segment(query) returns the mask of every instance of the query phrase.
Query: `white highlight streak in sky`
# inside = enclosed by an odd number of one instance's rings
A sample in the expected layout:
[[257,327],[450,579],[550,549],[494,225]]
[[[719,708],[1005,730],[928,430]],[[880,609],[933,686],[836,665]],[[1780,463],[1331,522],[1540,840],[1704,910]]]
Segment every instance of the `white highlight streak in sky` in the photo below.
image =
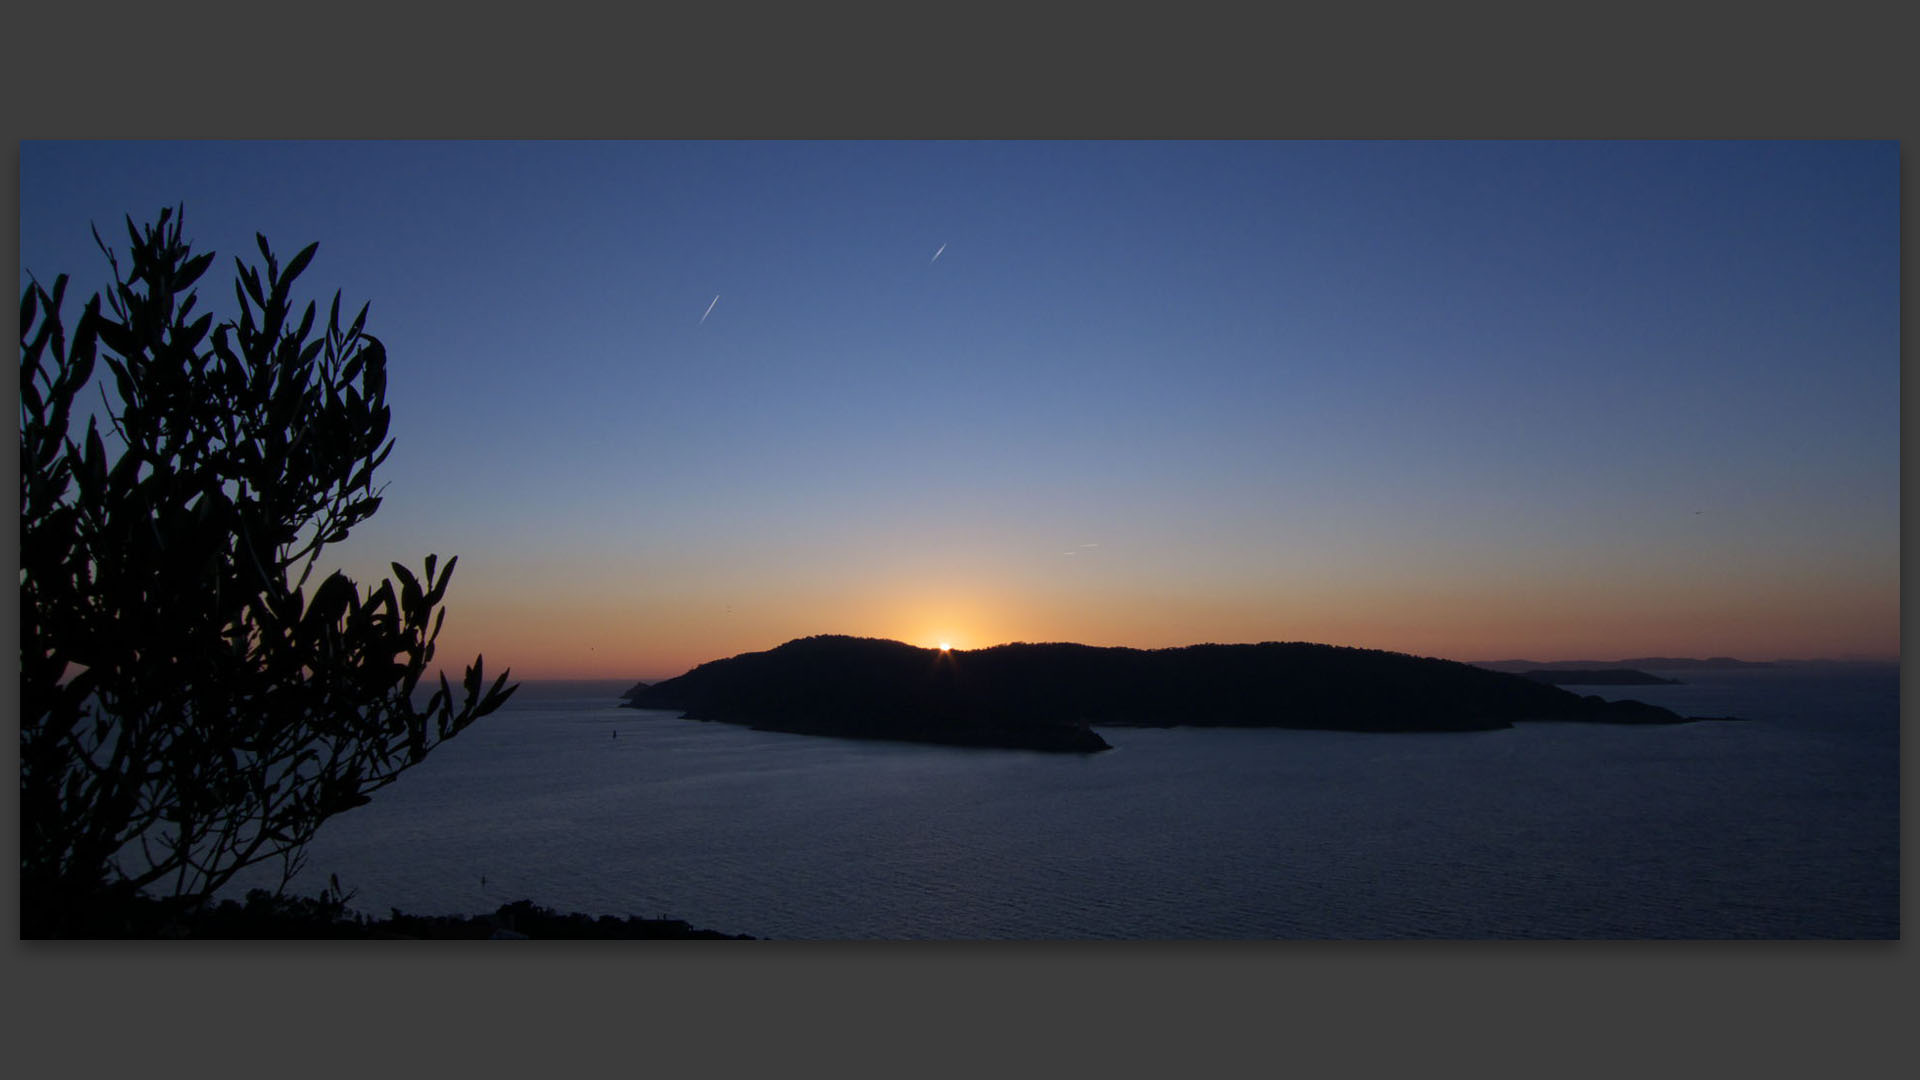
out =
[[717,293],[712,302],[710,302],[709,306],[703,314],[700,321],[700,325],[703,325],[706,319],[713,309],[720,297]]
[[947,245],[943,242],[930,260],[930,264],[938,259],[945,249]]

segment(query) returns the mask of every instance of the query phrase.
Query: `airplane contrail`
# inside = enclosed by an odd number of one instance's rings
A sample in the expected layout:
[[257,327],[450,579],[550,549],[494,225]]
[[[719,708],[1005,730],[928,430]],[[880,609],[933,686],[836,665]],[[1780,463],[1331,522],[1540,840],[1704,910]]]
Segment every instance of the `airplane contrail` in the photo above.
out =
[[709,306],[703,314],[699,324],[703,325],[705,320],[714,308],[720,295],[717,293],[712,302],[710,302]]
[[938,259],[941,253],[943,253],[947,245],[944,242],[935,253],[930,261],[930,264]]

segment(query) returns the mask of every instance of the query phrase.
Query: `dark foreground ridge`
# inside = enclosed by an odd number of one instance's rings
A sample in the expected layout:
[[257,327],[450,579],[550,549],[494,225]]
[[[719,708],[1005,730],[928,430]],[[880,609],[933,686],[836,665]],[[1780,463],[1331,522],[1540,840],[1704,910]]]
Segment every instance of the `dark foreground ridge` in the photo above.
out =
[[[350,911],[341,898],[277,895],[262,889],[251,890],[243,902],[229,899],[190,913],[178,900],[151,897],[123,889],[104,893],[81,919],[71,920],[62,937],[92,939],[495,939],[510,938],[624,940],[753,940],[749,935],[730,935],[673,919],[562,914],[526,899],[503,905],[491,914],[423,916],[393,910],[388,918],[377,919]],[[46,937],[23,928],[23,938]]]
[[701,665],[677,678],[630,689],[623,703],[632,708],[678,710],[686,717],[795,733],[1091,753],[1111,746],[1091,729],[1097,726],[1199,726],[1278,727],[1377,732],[1441,732],[1497,729],[1530,720],[1663,724],[1695,720],[1637,701],[1608,702],[1514,675],[1454,662],[1375,650],[1304,643],[1212,644],[1155,650],[1063,644],[1008,644],[980,650],[943,652],[870,637],[815,636]]

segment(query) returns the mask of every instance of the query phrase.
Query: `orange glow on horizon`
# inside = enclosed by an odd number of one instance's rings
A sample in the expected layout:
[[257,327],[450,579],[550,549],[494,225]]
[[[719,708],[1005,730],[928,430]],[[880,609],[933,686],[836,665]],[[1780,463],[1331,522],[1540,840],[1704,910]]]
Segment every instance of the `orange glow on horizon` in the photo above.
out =
[[484,654],[489,678],[510,666],[515,679],[607,678],[651,681],[674,677],[704,663],[818,634],[843,634],[901,641],[919,648],[964,651],[1017,642],[1064,642],[1149,649],[1212,643],[1307,641],[1462,660],[1611,660],[1643,656],[1731,656],[1744,659],[1899,658],[1899,600],[1870,584],[1839,581],[1735,589],[1649,577],[1626,586],[1574,579],[1439,584],[1383,579],[1359,584],[1254,583],[1236,591],[1206,582],[1113,582],[1100,589],[1069,589],[1007,581],[969,589],[956,580],[915,584],[825,574],[761,590],[676,578],[598,590],[546,580],[530,595],[499,575],[456,581],[434,663],[456,681],[475,654]]
[[705,662],[767,649],[820,632],[899,640],[921,648],[960,651],[1016,642],[1064,642],[1149,649],[1208,643],[1307,641],[1469,661],[1507,660],[1612,660],[1642,656],[1730,656],[1751,660],[1833,658],[1898,660],[1897,630],[1889,638],[1838,625],[1796,627],[1790,637],[1769,620],[1676,619],[1649,629],[1648,620],[1614,616],[1565,625],[1512,617],[1446,623],[1417,618],[1324,618],[1294,622],[1222,619],[1211,631],[1183,618],[1156,625],[1144,618],[1122,624],[1042,626],[1041,632],[984,634],[906,634],[856,625],[762,626],[738,629],[654,619],[571,620],[566,618],[493,620],[469,608],[472,617],[456,626],[451,618],[434,657],[454,681],[476,654],[484,653],[489,680],[510,666],[515,679],[592,678],[655,680],[677,676]]

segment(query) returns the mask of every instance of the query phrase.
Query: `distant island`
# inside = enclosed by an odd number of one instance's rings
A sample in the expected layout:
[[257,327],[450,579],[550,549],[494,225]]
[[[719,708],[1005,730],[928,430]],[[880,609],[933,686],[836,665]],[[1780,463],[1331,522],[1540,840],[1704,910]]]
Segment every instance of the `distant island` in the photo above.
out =
[[1681,680],[1664,678],[1630,668],[1583,669],[1579,668],[1531,669],[1521,673],[1523,677],[1553,685],[1681,685]]
[[1572,670],[1635,669],[1639,671],[1752,669],[1785,666],[1787,662],[1746,661],[1724,656],[1705,658],[1661,657],[1642,657],[1606,661],[1592,660],[1544,661],[1517,659],[1473,662],[1474,666],[1500,671],[1519,673],[1541,670],[1561,671]]
[[1695,720],[1656,706],[1577,695],[1539,681],[1457,662],[1375,650],[1307,643],[1211,644],[1153,650],[1066,644],[1011,644],[971,651],[926,649],[884,639],[821,635],[700,665],[677,678],[632,687],[622,698],[626,707],[680,711],[685,718],[735,723],[770,731],[1083,753],[1111,748],[1093,726],[1175,726],[1270,727],[1377,732],[1452,732],[1500,729],[1521,721],[1669,724]]

